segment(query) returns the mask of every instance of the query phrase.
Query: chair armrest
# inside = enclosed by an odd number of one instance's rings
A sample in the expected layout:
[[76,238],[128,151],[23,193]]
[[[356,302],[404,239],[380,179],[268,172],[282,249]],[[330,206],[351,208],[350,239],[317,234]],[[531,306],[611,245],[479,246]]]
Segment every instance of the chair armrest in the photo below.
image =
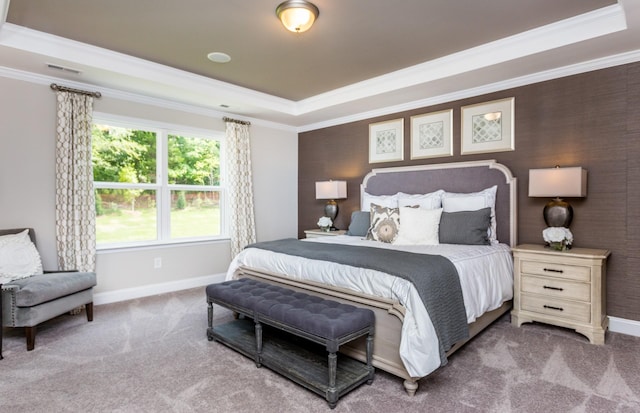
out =
[[9,283],[4,283],[6,284],[2,284],[2,286],[1,290],[7,292],[11,292],[9,293],[15,294],[15,290],[16,292],[19,288],[17,285],[13,285]]
[[61,273],[74,272],[78,272],[78,270],[77,269],[74,269],[70,270],[44,270],[43,272],[44,274],[55,273]]
[[9,327],[16,327],[16,294],[19,289],[19,285],[6,284],[2,284],[2,287],[0,293],[2,296],[2,307],[3,313],[2,320],[0,320],[0,329],[4,326]]

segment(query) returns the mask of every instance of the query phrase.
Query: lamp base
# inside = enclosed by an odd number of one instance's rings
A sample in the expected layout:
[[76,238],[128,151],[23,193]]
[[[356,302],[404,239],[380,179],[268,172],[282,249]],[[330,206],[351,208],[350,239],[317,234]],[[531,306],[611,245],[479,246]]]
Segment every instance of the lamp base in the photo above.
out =
[[338,206],[335,200],[329,200],[325,206],[324,209],[324,215],[328,217],[332,220],[333,224],[338,213]]
[[555,198],[554,200],[548,202],[545,206],[543,212],[545,223],[550,227],[564,227],[568,228],[573,218],[573,209],[570,204],[559,198]]

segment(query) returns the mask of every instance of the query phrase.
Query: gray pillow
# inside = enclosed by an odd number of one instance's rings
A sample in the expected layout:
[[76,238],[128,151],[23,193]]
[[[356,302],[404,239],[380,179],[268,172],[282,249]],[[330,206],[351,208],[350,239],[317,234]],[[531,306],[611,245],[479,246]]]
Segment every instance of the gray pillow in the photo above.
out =
[[439,242],[447,244],[482,245],[489,245],[488,229],[491,224],[491,208],[488,207],[474,211],[443,212],[441,217],[439,231]]
[[370,211],[354,211],[351,216],[351,221],[346,235],[357,236],[366,236],[370,225]]

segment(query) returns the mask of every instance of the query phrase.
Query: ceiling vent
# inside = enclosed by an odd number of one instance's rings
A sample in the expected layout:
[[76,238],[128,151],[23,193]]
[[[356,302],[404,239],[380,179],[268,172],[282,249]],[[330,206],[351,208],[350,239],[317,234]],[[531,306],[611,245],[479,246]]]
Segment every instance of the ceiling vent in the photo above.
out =
[[47,67],[53,69],[57,70],[64,71],[75,74],[80,74],[81,72],[80,70],[72,68],[62,66],[55,64],[47,63]]

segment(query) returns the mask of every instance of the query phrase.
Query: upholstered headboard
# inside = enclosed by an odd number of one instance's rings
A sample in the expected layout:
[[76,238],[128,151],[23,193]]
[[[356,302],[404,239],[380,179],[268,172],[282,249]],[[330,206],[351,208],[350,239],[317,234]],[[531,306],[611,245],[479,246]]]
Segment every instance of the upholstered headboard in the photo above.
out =
[[374,169],[364,177],[361,187],[361,201],[365,192],[374,195],[391,195],[401,192],[412,194],[425,194],[441,189],[450,192],[466,193],[471,192],[477,192],[497,184],[496,203],[495,207],[496,215],[496,231],[498,240],[513,247],[517,242],[517,206],[516,179],[507,167],[492,160],[476,161]]

